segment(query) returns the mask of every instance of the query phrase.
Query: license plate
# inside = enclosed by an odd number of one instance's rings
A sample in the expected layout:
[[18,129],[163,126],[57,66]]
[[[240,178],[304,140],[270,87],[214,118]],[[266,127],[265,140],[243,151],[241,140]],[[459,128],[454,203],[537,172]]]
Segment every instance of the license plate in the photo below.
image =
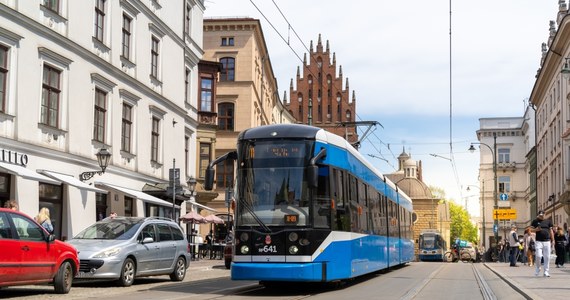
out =
[[90,278],[94,276],[94,273],[88,272],[79,272],[77,276],[75,277],[78,278]]

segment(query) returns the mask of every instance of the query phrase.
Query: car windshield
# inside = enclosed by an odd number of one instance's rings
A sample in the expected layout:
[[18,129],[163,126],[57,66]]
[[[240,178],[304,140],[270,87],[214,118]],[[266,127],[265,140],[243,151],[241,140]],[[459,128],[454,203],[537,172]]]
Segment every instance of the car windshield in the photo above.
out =
[[142,223],[140,218],[126,218],[122,219],[106,219],[98,222],[88,227],[74,237],[74,239],[87,239],[110,240],[127,240],[133,237]]

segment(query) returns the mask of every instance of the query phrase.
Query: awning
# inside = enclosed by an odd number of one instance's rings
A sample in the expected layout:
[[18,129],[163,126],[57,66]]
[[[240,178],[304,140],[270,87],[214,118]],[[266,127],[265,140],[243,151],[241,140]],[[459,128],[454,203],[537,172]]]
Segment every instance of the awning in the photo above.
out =
[[[95,186],[110,190],[112,190],[120,192],[141,200],[145,202],[151,203],[162,206],[167,206],[172,207],[172,203],[166,201],[150,195],[143,192],[124,187],[114,185],[102,182],[95,182]],[[179,206],[175,206],[176,208],[180,208]]]
[[73,176],[46,170],[38,170],[38,172],[49,177],[58,181],[75,187],[81,189],[94,192],[107,194],[106,190],[99,189],[91,185],[89,185],[73,177]]
[[62,184],[58,181],[50,178],[33,171],[21,166],[0,162],[0,170],[7,172],[11,174],[19,176],[25,179],[33,180],[53,184],[58,184],[56,185]]
[[199,207],[203,209],[204,209],[214,212],[218,212],[218,211],[214,209],[204,205],[198,203],[194,201],[188,201],[189,204],[198,206]]

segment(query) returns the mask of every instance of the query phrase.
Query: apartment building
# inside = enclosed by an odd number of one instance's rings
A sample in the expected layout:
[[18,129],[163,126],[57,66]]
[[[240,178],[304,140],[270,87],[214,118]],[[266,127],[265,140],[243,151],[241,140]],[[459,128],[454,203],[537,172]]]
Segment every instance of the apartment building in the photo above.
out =
[[[278,88],[261,25],[260,20],[249,18],[204,18],[203,36],[204,59],[222,64],[217,85],[215,109],[217,113],[217,128],[215,141],[200,143],[200,155],[205,157],[198,162],[199,175],[198,181],[203,183],[205,167],[214,158],[236,149],[237,136],[244,129],[263,125],[281,123],[293,123],[294,119],[282,103],[278,95]],[[206,205],[220,211],[230,210],[226,203],[226,194],[232,187],[235,176],[233,167],[229,161],[227,165],[217,165],[215,190],[219,195]]]
[[[49,207],[57,238],[71,237],[90,224],[114,211],[120,215],[173,217],[173,208],[177,217],[187,209],[184,197],[158,193],[154,196],[143,192],[143,187],[169,183],[170,168],[179,168],[181,190],[188,178],[195,176],[198,64],[202,56],[202,24],[204,8],[203,0],[127,0],[111,1],[105,0],[83,1],[57,0],[28,1],[0,0],[0,11],[0,105],[0,201],[16,200],[24,213],[35,215],[41,207]],[[98,153],[108,165],[103,171],[97,160]]]
[[567,1],[560,0],[556,21],[550,21],[548,41],[542,44],[542,55],[534,86],[531,93],[530,100],[535,111],[536,137],[536,210],[544,210],[547,218],[551,218],[555,225],[567,227],[570,210],[570,80],[568,74],[570,74],[570,18]]

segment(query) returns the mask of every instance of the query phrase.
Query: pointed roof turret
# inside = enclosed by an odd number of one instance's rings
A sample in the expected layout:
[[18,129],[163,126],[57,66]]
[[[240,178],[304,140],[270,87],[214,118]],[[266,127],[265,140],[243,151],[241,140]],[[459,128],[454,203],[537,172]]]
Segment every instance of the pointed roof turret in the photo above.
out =
[[333,65],[336,65],[336,54],[337,53],[333,52]]
[[327,40],[326,43],[326,52],[328,53],[330,51],[329,40]]
[[313,42],[311,39],[310,44],[310,48],[309,49],[312,54],[313,50]]

